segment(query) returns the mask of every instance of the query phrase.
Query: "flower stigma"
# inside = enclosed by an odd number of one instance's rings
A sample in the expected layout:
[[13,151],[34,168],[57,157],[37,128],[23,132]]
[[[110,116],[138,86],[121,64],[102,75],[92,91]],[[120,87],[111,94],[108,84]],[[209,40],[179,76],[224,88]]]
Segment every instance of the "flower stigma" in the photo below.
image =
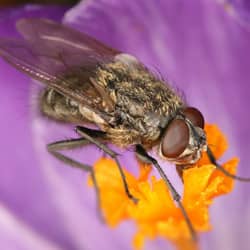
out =
[[[181,211],[175,203],[164,181],[151,175],[152,166],[139,163],[140,172],[137,178],[125,169],[124,170],[129,189],[133,196],[139,199],[138,203],[134,204],[126,195],[119,171],[115,162],[111,159],[102,157],[95,163],[94,168],[97,182],[100,192],[100,200],[102,213],[108,226],[113,227],[126,220],[131,220],[135,223],[136,231],[132,242],[134,249],[143,249],[146,240],[152,240],[160,237],[170,241],[179,250],[192,250],[199,249],[198,243],[194,243],[191,239],[191,235]],[[206,154],[204,152],[201,159],[190,168],[183,170],[183,185],[182,204],[186,210],[196,232],[199,233],[210,231],[211,227],[209,217],[209,208],[216,197],[231,192],[234,184],[234,180],[226,176],[213,165],[210,162]],[[211,149],[216,159],[220,158],[228,148],[227,141],[225,137],[216,125],[206,125],[205,130],[207,137],[207,142]],[[239,159],[235,157],[222,164],[223,168],[233,174],[235,174]],[[89,180],[91,187],[92,185],[90,178]]]

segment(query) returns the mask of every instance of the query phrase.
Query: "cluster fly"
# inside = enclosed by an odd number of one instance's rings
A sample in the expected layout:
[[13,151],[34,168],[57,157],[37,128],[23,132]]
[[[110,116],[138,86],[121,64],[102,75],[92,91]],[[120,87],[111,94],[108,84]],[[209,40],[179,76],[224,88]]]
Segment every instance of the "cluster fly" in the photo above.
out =
[[[75,130],[79,137],[72,139],[54,142],[47,145],[48,151],[58,159],[71,166],[83,169],[91,174],[97,195],[97,202],[99,203],[99,192],[93,169],[89,166],[81,163],[65,155],[59,151],[85,146],[92,143],[102,150],[116,161],[127,196],[135,202],[139,201],[131,194],[118,158],[118,154],[107,146],[106,141],[123,148],[133,148],[136,155],[140,161],[152,164],[158,171],[181,210],[185,219],[191,235],[195,241],[196,234],[191,222],[181,202],[181,198],[155,158],[149,155],[148,151],[156,147],[160,157],[176,165],[179,175],[182,176],[182,170],[189,165],[195,163],[200,158],[202,151],[206,152],[211,162],[227,176],[244,181],[250,181],[250,179],[236,176],[229,173],[217,163],[207,143],[204,128],[204,118],[201,112],[196,108],[187,106],[180,96],[165,82],[153,74],[140,62],[133,56],[111,48],[85,34],[63,25],[46,19],[22,19],[17,22],[17,29],[22,35],[24,39],[14,39],[0,38],[0,56],[19,70],[46,85],[40,96],[40,111],[46,116],[57,121],[76,124]],[[95,125],[98,129],[89,129],[86,124]]]

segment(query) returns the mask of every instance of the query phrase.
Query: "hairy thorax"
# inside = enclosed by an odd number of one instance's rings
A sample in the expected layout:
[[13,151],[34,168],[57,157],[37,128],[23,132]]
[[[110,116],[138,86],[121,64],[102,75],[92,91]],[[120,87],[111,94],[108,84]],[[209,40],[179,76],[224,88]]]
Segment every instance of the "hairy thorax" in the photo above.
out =
[[82,91],[91,94],[93,104],[85,105],[81,103],[77,103],[49,88],[45,89],[41,97],[41,107],[42,113],[56,120],[61,121],[74,123],[77,125],[82,125],[87,122],[93,123],[106,133],[109,140],[113,143],[119,146],[124,147],[135,144],[141,144],[148,149],[157,143],[162,131],[176,113],[178,109],[184,105],[181,99],[170,86],[152,74],[150,71],[137,61],[127,64],[122,61],[118,60],[111,63],[99,66],[91,76],[90,81],[81,83],[83,86]]

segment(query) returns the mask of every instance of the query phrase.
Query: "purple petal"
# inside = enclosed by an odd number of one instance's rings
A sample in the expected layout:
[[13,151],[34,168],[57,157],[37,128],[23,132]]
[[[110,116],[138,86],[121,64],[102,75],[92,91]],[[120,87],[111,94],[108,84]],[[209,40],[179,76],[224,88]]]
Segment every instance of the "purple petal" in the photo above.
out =
[[25,223],[20,220],[13,214],[7,209],[3,205],[0,208],[0,240],[2,249],[14,249],[23,250],[32,249],[45,250],[43,249],[50,250],[57,250],[61,249],[59,246],[45,238],[40,234],[36,233],[33,228],[30,227]]
[[244,25],[249,28],[250,16],[250,2],[247,0],[222,0],[224,1],[219,1],[228,13],[230,15],[234,18],[241,24]]
[[[53,138],[58,140],[63,139],[67,136],[73,136],[73,129],[55,124],[37,115],[36,108],[38,97],[35,88],[34,93],[30,98],[30,79],[1,61],[0,73],[5,84],[1,86],[3,95],[1,99],[2,117],[6,118],[2,126],[2,139],[5,145],[1,152],[6,152],[1,159],[2,166],[6,166],[4,170],[3,180],[0,185],[1,199],[14,217],[23,222],[32,230],[48,240],[58,243],[60,249],[127,249],[127,245],[132,237],[132,230],[131,223],[127,223],[112,231],[100,222],[96,214],[96,203],[94,191],[87,187],[86,180],[87,175],[65,166],[50,156],[46,150],[46,144],[53,141]],[[4,12],[2,21],[6,24],[0,32],[1,36],[17,35],[14,28],[16,20],[22,17],[32,16],[59,19],[64,14],[64,9],[53,12],[48,9],[29,6],[23,9]],[[83,151],[85,155],[93,156],[93,149]],[[96,157],[89,157],[92,163],[98,158],[98,151],[94,150]],[[5,234],[6,242],[10,236],[17,242],[17,236]],[[12,132],[8,133],[10,124],[13,124]],[[33,249],[27,243],[24,248]],[[17,243],[15,250],[21,248]],[[37,13],[40,9],[41,13]]]
[[[214,1],[197,2],[193,1],[147,1],[135,1],[103,0],[101,1],[83,2],[67,13],[65,21],[81,30],[118,49],[134,54],[151,67],[159,69],[161,73],[185,91],[187,101],[192,105],[199,107],[205,115],[208,122],[218,124],[229,138],[230,149],[226,156],[238,155],[241,160],[238,173],[244,176],[250,175],[249,165],[250,159],[250,140],[248,111],[250,91],[249,85],[250,75],[249,67],[250,63],[249,51],[250,34],[248,29],[232,18],[225,8]],[[212,221],[215,228],[208,237],[203,239],[204,249],[212,248],[217,249],[246,249],[249,244],[248,231],[250,227],[249,214],[249,185],[242,183],[237,183],[233,194],[222,198],[212,207]]]
[[[35,155],[31,131],[30,102],[30,91],[29,78],[18,72],[1,60],[0,64],[1,85],[0,112],[2,117],[1,126],[1,172],[0,193],[1,201],[4,207],[17,223],[25,224],[25,228],[22,236],[21,226],[17,227],[11,221],[6,219],[7,226],[13,227],[0,234],[7,241],[13,240],[12,246],[4,249],[34,249],[28,240],[25,246],[25,240],[35,234],[41,240],[46,239],[51,246],[47,249],[56,249],[56,245],[61,249],[76,249],[76,244],[68,234],[67,229],[64,225],[62,218],[58,213],[57,208],[48,188],[40,166]],[[61,19],[66,9],[65,7],[43,7],[31,5],[14,9],[1,9],[0,30],[1,36],[5,36],[16,35],[15,27],[15,23],[19,18],[32,16],[37,17],[41,16],[51,18],[57,20]],[[26,237],[25,231],[32,231],[31,235]],[[38,245],[36,249],[42,249],[42,245]]]
[[[98,0],[94,1],[84,1],[66,15],[65,21],[114,47],[133,54],[152,67],[159,69],[162,74],[184,90],[190,104],[195,105],[201,109],[210,122],[216,122],[229,137],[231,147],[228,155],[239,155],[241,159],[240,174],[250,174],[247,165],[249,161],[248,151],[249,147],[249,140],[247,111],[249,94],[248,82],[249,78],[249,63],[248,52],[249,36],[248,31],[233,19],[222,6],[210,1],[199,3],[176,1],[139,1]],[[16,71],[1,61],[0,69],[2,94],[0,99],[1,115],[5,118],[2,122],[1,137],[3,141],[1,151],[2,178],[0,185],[0,195],[3,205],[3,216],[9,218],[8,225],[14,225],[16,233],[5,227],[3,242],[7,247],[13,236],[17,243],[8,249],[35,249],[29,241],[30,231],[35,230],[30,237],[36,239],[41,248],[45,246],[63,249],[130,249],[130,243],[135,227],[130,223],[125,223],[115,230],[111,230],[100,224],[96,215],[94,191],[86,187],[86,174],[70,169],[47,155],[45,144],[53,141],[75,136],[71,127],[58,125],[38,116],[37,110],[30,108],[29,79]],[[213,208],[212,221],[214,225],[214,231],[206,237],[202,237],[203,249],[246,249],[249,244],[248,230],[250,223],[247,202],[249,198],[249,186],[239,183],[233,194],[218,201]],[[23,16],[49,17],[59,20],[64,10],[28,6],[24,8],[2,12],[0,35],[16,35],[14,28],[15,20]],[[84,161],[92,164],[99,155],[97,150],[90,148],[73,154]],[[147,245],[147,249],[165,249],[167,242],[155,241]],[[25,230],[27,237],[17,238],[20,223],[25,223]],[[133,163],[131,154],[125,154],[123,162],[129,165]],[[172,175],[174,168],[165,170]],[[35,93],[32,101],[38,101]]]

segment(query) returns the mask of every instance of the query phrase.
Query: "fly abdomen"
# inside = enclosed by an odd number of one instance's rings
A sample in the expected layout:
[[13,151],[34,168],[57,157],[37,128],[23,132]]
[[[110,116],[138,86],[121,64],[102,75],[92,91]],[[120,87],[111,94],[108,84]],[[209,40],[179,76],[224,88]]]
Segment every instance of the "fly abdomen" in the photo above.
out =
[[68,98],[62,95],[54,90],[50,88],[47,88],[42,92],[40,102],[40,107],[42,114],[58,121],[74,123],[82,124],[85,120],[79,111],[79,105],[75,102]]

